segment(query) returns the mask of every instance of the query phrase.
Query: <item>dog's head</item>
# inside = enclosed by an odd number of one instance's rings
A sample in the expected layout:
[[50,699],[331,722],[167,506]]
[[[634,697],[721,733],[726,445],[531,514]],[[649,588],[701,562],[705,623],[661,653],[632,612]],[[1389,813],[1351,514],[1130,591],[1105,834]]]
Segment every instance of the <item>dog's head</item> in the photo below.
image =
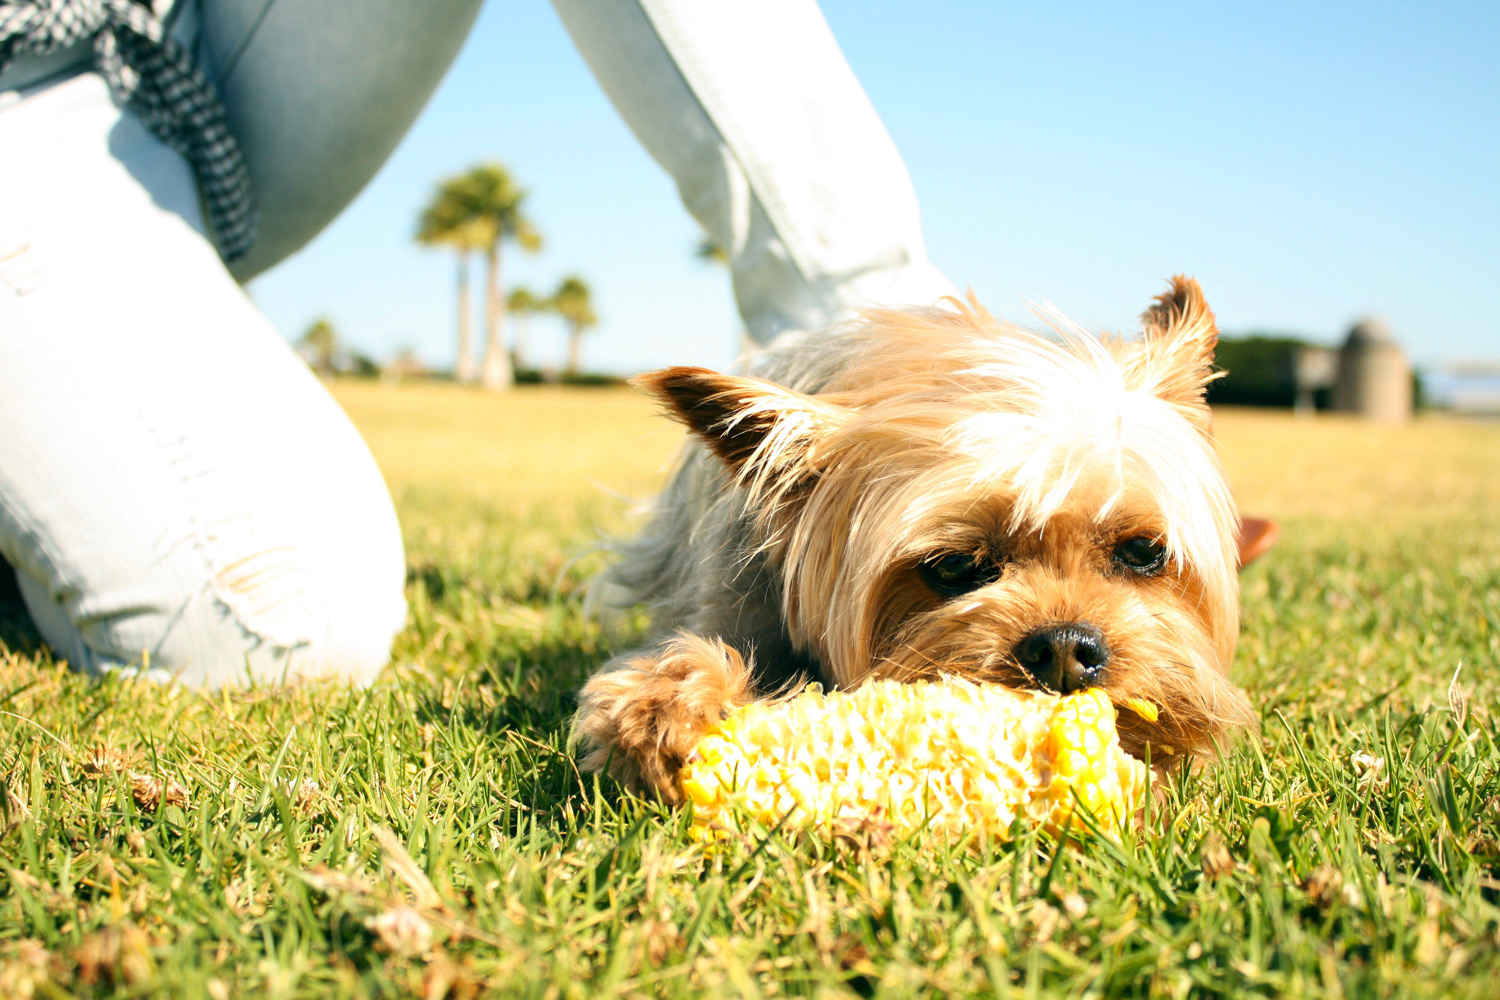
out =
[[1097,339],[1053,316],[1055,339],[1002,324],[973,302],[933,310],[872,312],[850,333],[858,347],[823,391],[810,396],[767,381],[690,368],[665,369],[639,379],[724,462],[763,534],[765,552],[781,569],[783,614],[793,641],[819,659],[834,682],[848,688],[873,675],[915,679],[943,673],[1064,692],[1102,684],[1118,707],[1125,746],[1138,754],[1150,743],[1156,756],[1208,752],[1222,730],[1254,721],[1247,701],[1226,675],[1238,634],[1236,511],[1212,445],[1205,387],[1211,378],[1217,327],[1195,281],[1179,277],[1145,314],[1141,340]]

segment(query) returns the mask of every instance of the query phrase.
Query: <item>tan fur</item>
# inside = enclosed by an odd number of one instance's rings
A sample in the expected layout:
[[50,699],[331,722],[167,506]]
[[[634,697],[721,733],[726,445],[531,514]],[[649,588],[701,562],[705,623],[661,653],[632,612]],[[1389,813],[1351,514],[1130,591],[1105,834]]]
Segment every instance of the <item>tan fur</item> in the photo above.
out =
[[1204,432],[1208,432],[1204,402],[1207,384],[1223,375],[1213,369],[1213,357],[1218,335],[1215,317],[1205,301],[1198,282],[1179,274],[1173,278],[1169,290],[1159,295],[1142,317],[1145,347],[1132,361],[1135,377],[1143,384],[1151,384],[1153,392],[1177,406],[1184,415]]
[[[676,794],[672,776],[711,711],[730,700],[764,694],[808,676],[845,688],[877,675],[909,679],[952,673],[1023,687],[1037,686],[1013,654],[1018,641],[1042,625],[1084,622],[1103,631],[1112,654],[1101,681],[1116,704],[1143,697],[1162,707],[1154,723],[1123,709],[1121,731],[1132,752],[1208,754],[1228,728],[1254,723],[1248,702],[1226,677],[1238,632],[1236,512],[1213,450],[1204,390],[1213,375],[1214,320],[1195,281],[1180,276],[1144,315],[1142,339],[1094,338],[1057,315],[1051,339],[999,322],[972,299],[939,309],[871,311],[853,326],[777,348],[758,379],[677,367],[638,380],[697,435],[652,525],[610,577],[636,600],[650,604],[661,639],[614,662],[585,689],[576,726],[594,770],[607,762],[630,783]],[[942,596],[926,583],[919,567],[944,554],[975,556],[996,568],[996,579],[957,597]],[[1134,575],[1114,558],[1120,542],[1139,535],[1163,541],[1171,558],[1159,576]],[[758,667],[726,666],[733,652],[754,654]]]
[[726,717],[730,711],[753,700],[749,672],[740,654],[719,641],[681,634],[662,644],[654,653],[627,659],[619,668],[594,676],[580,694],[576,733],[588,748],[581,762],[586,771],[607,772],[632,789],[643,792],[658,791],[669,803],[677,800],[675,778],[709,723]]

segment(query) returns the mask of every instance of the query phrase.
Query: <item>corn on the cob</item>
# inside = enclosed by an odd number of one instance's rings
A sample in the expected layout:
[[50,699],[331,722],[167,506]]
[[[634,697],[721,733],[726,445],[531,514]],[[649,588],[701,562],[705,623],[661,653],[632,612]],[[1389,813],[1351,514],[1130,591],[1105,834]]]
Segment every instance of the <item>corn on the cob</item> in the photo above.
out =
[[1109,831],[1117,831],[1135,810],[1145,785],[1146,766],[1123,752],[1118,743],[1113,705],[1099,688],[1064,697],[946,678],[928,682],[871,681],[852,692],[823,693],[815,684],[787,702],[747,704],[707,731],[679,776],[682,792],[693,803],[696,834],[711,838],[747,815],[770,826],[785,819],[790,826],[826,832],[842,822],[877,818],[904,832],[925,826],[957,837],[976,832],[1004,838],[1017,816],[1055,832],[1065,827],[1079,802]]

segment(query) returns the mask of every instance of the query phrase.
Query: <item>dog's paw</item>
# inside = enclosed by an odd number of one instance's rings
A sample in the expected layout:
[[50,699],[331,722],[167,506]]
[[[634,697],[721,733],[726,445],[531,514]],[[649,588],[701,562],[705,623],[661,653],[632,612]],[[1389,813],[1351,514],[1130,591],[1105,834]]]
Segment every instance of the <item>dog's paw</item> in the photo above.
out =
[[682,633],[653,650],[593,677],[581,691],[573,732],[584,752],[579,762],[587,771],[607,772],[637,792],[653,792],[670,804],[681,799],[676,777],[707,727],[754,698],[749,669],[738,652],[721,642]]

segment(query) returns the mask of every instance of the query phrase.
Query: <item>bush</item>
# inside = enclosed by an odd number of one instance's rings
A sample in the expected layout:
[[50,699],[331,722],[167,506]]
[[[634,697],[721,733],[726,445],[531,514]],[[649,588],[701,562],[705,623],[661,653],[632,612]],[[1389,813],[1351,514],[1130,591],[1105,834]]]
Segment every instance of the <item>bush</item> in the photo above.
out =
[[623,386],[628,382],[624,377],[605,373],[562,373],[552,370],[526,368],[515,370],[515,384],[521,385],[556,384],[586,387],[612,387]]
[[[1296,399],[1295,365],[1298,352],[1309,344],[1295,337],[1254,334],[1240,338],[1219,340],[1216,352],[1216,366],[1226,372],[1225,376],[1209,384],[1207,397],[1210,404],[1221,404],[1292,408]],[[1327,402],[1320,399],[1320,408]]]

